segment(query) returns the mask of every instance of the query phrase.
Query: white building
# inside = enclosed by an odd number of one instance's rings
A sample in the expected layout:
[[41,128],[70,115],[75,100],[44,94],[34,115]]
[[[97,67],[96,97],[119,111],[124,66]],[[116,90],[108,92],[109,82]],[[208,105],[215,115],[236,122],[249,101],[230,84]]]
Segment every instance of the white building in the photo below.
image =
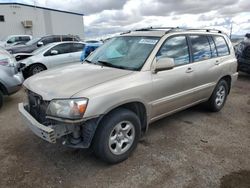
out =
[[36,6],[29,5],[18,3],[0,3],[0,39],[9,35],[24,34],[34,35],[32,36],[35,37],[53,34],[68,34],[77,35],[81,38],[84,38],[84,31],[83,14],[47,8]]

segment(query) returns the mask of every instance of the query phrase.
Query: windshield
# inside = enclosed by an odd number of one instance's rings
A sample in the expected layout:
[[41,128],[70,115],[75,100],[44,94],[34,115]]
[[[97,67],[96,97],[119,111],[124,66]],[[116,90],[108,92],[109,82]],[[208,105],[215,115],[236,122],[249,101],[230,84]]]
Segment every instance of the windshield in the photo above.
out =
[[35,38],[31,40],[26,43],[26,45],[30,45],[34,44],[40,40],[42,38]]
[[54,45],[53,43],[46,45],[39,48],[32,52],[33,55],[36,55],[45,51],[50,48],[50,47]]
[[92,63],[96,63],[104,65],[104,66],[108,66],[118,68],[132,70],[140,70],[144,64],[146,60],[155,46],[159,39],[159,37],[152,37],[132,36],[121,36],[109,40],[95,51],[92,55],[88,57],[86,61]]

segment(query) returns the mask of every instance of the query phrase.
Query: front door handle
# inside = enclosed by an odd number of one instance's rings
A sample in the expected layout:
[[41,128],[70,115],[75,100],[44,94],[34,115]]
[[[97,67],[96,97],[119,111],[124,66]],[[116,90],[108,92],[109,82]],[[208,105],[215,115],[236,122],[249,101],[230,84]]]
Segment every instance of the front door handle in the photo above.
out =
[[187,67],[186,73],[190,73],[194,71],[193,70],[190,66],[188,69]]
[[219,60],[216,60],[215,63],[215,65],[219,65],[220,64]]

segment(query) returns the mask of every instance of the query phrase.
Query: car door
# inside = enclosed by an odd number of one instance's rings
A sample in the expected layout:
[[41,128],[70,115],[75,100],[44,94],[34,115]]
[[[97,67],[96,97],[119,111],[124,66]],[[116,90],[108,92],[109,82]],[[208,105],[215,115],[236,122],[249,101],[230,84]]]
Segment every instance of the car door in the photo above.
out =
[[73,58],[69,59],[69,62],[67,63],[78,62],[80,61],[80,59],[84,46],[86,45],[82,43],[72,43],[72,53],[71,51],[70,56]]
[[44,64],[49,68],[60,66],[62,66],[68,63],[72,58],[70,54],[72,51],[72,44],[70,43],[60,43],[62,44],[58,44],[45,52],[44,55]]
[[152,103],[152,120],[158,119],[170,113],[187,106],[195,102],[190,94],[195,85],[194,84],[193,69],[193,65],[190,61],[190,52],[186,35],[177,35],[169,38],[165,41],[156,56],[156,64],[158,59],[165,57],[173,58],[175,65],[174,69],[161,71],[154,74],[152,74],[153,87],[153,91],[152,93],[154,100]]
[[193,92],[193,96],[198,100],[205,100],[205,99],[210,97],[214,87],[221,74],[221,69],[219,65],[219,59],[217,56],[216,48],[213,40],[210,36],[202,34],[192,34],[194,35],[189,35],[189,39],[191,43],[192,49],[192,60],[194,63],[194,67],[195,87]]

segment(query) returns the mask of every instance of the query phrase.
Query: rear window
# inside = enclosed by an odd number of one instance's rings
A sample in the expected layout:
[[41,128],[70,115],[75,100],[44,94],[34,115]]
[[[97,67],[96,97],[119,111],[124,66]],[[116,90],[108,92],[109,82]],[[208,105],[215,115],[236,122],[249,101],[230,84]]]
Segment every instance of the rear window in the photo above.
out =
[[191,35],[190,38],[192,45],[192,49],[193,61],[195,62],[205,60],[211,58],[211,51],[208,39],[206,35]]
[[229,49],[227,44],[224,38],[225,37],[219,36],[213,36],[213,37],[216,47],[218,55],[219,56],[223,56],[231,54],[229,53]]

